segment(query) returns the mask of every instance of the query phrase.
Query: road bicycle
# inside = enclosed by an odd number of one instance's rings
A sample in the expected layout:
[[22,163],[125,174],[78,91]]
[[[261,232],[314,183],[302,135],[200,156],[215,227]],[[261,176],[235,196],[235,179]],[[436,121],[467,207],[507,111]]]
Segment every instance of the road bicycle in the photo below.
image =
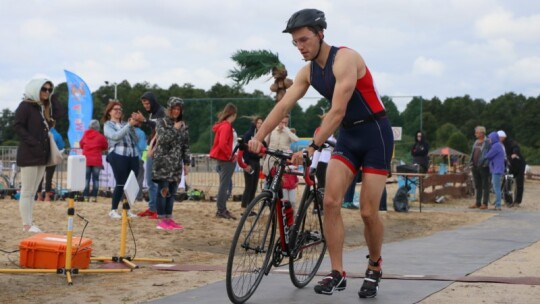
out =
[[[315,182],[309,172],[309,159],[304,151],[304,173],[297,173],[305,178],[305,188],[298,209],[292,220],[293,212],[289,202],[281,199],[281,181],[284,173],[292,173],[287,171],[287,164],[293,153],[265,148],[260,153],[272,156],[278,161],[276,172],[271,178],[268,188],[254,198],[244,211],[240,220],[232,241],[227,264],[226,279],[226,289],[230,301],[237,304],[246,302],[254,293],[259,285],[264,275],[268,275],[272,267],[289,266],[289,273],[292,283],[299,288],[305,287],[315,276],[323,260],[327,246],[323,229],[322,198]],[[239,139],[237,160],[241,168],[246,168],[242,158],[244,150],[248,147]]]
[[501,189],[503,198],[505,203],[508,207],[512,207],[514,203],[514,177],[512,173],[510,173],[508,166],[505,170],[505,174],[502,176],[502,180]]

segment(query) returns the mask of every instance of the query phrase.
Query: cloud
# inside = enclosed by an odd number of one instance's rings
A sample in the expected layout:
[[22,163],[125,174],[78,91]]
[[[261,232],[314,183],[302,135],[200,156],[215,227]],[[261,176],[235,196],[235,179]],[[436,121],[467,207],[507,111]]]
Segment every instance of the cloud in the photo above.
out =
[[42,19],[29,19],[21,23],[20,29],[20,33],[25,39],[29,39],[37,41],[47,40],[54,37],[56,35],[57,31],[56,27],[49,21]]
[[520,59],[514,62],[510,65],[500,69],[497,72],[497,76],[504,79],[509,82],[518,84],[521,83],[538,84],[540,80],[540,57],[534,56]]
[[171,48],[171,42],[165,37],[147,35],[145,36],[135,37],[133,40],[133,45],[138,48],[149,49],[165,49]]
[[417,75],[440,76],[444,73],[445,67],[444,63],[440,61],[420,56],[414,61],[412,74]]
[[511,11],[499,9],[494,12],[483,17],[476,22],[475,27],[477,34],[486,39],[497,39],[502,38],[514,41],[529,42],[536,43],[540,37],[540,14],[536,14],[520,17],[516,17]]

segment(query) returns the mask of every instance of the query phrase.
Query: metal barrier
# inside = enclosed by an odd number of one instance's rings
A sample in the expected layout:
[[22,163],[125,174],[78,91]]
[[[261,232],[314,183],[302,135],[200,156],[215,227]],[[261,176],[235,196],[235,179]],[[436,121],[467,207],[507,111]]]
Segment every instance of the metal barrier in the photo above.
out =
[[[217,161],[210,158],[208,154],[191,154],[191,161],[190,172],[186,177],[187,186],[191,189],[198,189],[204,191],[207,198],[216,196],[219,186],[219,177],[216,171]],[[53,189],[60,195],[63,191],[67,191],[66,187],[67,185],[67,159],[57,166],[53,180]],[[16,161],[16,155],[17,147],[0,146],[0,159],[4,174],[9,171],[12,163]],[[243,171],[237,166],[233,175],[232,182],[232,194],[242,194],[244,187],[244,180]],[[107,170],[102,170],[100,178],[100,190],[110,190],[114,185],[114,180],[110,168]]]

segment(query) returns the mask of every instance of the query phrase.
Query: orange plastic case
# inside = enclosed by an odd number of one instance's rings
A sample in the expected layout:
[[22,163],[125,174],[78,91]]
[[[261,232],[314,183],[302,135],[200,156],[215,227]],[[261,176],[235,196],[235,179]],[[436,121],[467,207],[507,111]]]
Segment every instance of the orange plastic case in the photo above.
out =
[[[65,256],[67,244],[67,237],[62,235],[46,234],[37,234],[21,241],[19,246],[20,250],[20,266],[25,268],[44,269],[60,269],[65,268]],[[72,258],[71,269],[85,269],[89,267],[92,248],[91,250],[92,239],[84,238],[72,237]]]

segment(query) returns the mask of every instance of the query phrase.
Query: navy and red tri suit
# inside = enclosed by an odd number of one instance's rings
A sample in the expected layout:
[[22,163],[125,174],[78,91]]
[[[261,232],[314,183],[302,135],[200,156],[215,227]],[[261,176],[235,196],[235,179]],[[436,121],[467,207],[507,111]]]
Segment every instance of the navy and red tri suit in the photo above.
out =
[[[343,161],[355,175],[361,167],[363,172],[384,175],[389,175],[393,146],[393,133],[382,102],[375,87],[372,76],[367,66],[365,75],[357,81],[355,89],[347,105],[346,112],[340,127],[337,142],[331,158]],[[321,68],[315,61],[311,61],[311,71],[310,80],[311,84],[318,92],[332,103],[336,80],[332,70],[336,54],[340,48],[332,46],[325,67]]]

